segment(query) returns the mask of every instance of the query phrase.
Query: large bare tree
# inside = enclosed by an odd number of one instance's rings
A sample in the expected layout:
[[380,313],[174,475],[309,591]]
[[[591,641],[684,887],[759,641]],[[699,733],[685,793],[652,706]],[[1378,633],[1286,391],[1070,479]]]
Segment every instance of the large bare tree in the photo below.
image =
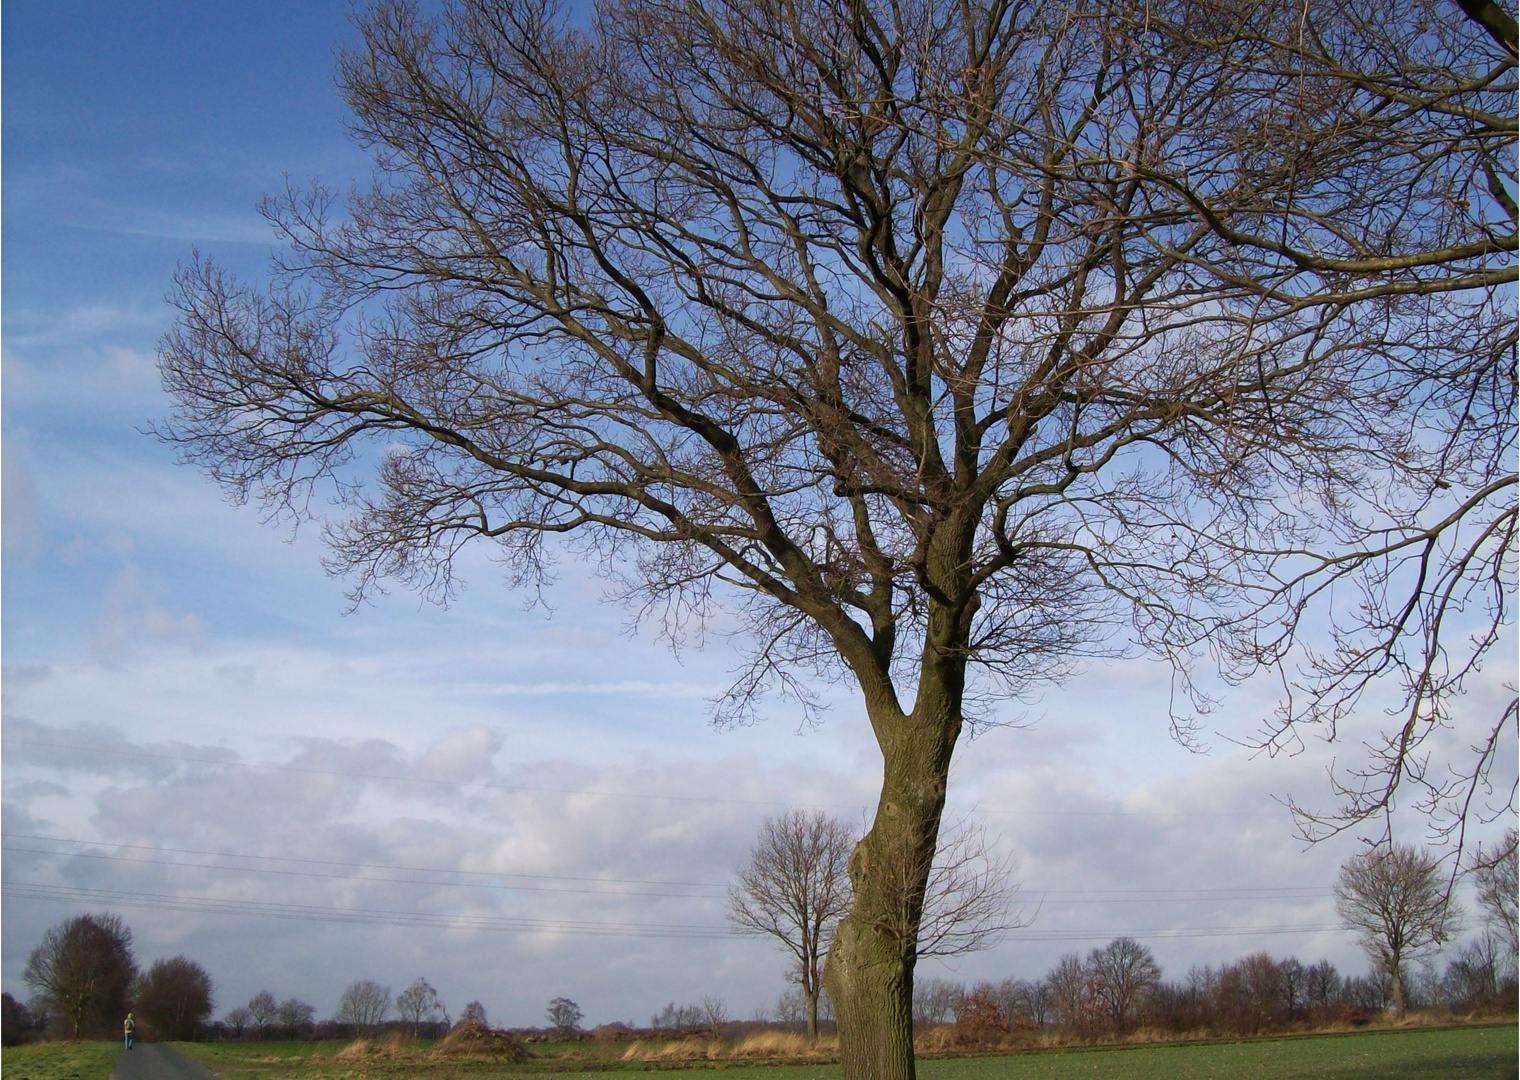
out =
[[118,915],[106,913],[77,915],[48,929],[37,947],[29,955],[22,978],[67,1024],[71,1037],[116,1032],[127,1009],[130,991],[138,970],[132,952],[132,933]]
[[[1262,193],[1281,181],[1283,140],[1222,155],[1199,134],[1237,128],[1256,89],[1207,41],[1182,51],[1147,6],[806,0],[614,0],[575,20],[539,0],[454,0],[432,13],[386,2],[358,18],[363,41],[342,59],[340,81],[377,178],[344,198],[324,189],[294,190],[268,208],[290,245],[267,289],[247,287],[206,261],[183,270],[160,366],[179,407],[165,434],[234,493],[295,514],[324,486],[352,511],[331,523],[332,561],[363,592],[388,575],[438,597],[453,588],[453,555],[473,537],[497,543],[516,585],[542,583],[563,537],[675,637],[721,607],[748,620],[751,654],[718,718],[742,719],[769,688],[809,697],[816,678],[852,681],[884,758],[878,811],[849,859],[854,906],[840,924],[822,976],[839,1015],[845,1077],[912,1077],[912,980],[952,754],[968,724],[996,721],[998,699],[1030,696],[1092,656],[1150,649],[1175,664],[1184,736],[1196,657],[1218,660],[1231,677],[1280,658],[1306,592],[1292,583],[1312,539],[1333,548],[1346,492],[1394,477],[1414,413],[1391,404],[1399,361],[1354,304],[1298,303],[1239,253]],[[1175,180],[1183,163],[1197,182],[1214,169],[1210,202]]]
[[1334,889],[1337,910],[1346,926],[1357,932],[1361,945],[1391,979],[1394,1011],[1401,1016],[1405,1009],[1404,961],[1431,947],[1444,943],[1460,927],[1461,910],[1449,896],[1438,860],[1428,852],[1410,845],[1395,844],[1363,851],[1343,863]]

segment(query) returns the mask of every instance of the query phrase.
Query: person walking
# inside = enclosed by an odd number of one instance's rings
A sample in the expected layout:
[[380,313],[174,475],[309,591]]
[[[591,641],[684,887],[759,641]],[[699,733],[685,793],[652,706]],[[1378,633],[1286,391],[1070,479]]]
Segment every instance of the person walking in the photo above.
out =
[[132,1049],[134,1041],[135,1025],[134,1019],[130,1011],[126,1017],[124,1023],[124,1047],[128,1050]]

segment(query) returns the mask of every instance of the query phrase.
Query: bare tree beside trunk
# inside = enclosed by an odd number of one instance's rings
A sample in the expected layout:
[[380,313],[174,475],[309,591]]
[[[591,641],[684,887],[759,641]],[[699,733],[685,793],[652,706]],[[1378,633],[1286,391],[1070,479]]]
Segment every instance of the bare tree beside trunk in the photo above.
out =
[[846,863],[856,840],[846,825],[822,811],[795,811],[765,821],[747,864],[739,869],[735,885],[730,888],[730,921],[739,932],[774,937],[793,957],[796,980],[804,998],[808,1038],[817,1039],[822,964],[839,919],[849,910],[850,896]]
[[[851,909],[852,897],[847,862],[858,840],[847,824],[821,811],[795,811],[763,822],[759,839],[730,890],[730,920],[740,932],[775,937],[793,957],[797,982],[804,997],[808,1037],[817,1038],[822,966],[840,919]],[[892,861],[885,891],[895,897],[890,930],[901,937],[917,941],[917,956],[951,956],[987,949],[1023,922],[1012,906],[1015,889],[1010,861],[993,853],[984,827],[963,820],[946,831],[927,871],[907,856]],[[915,888],[924,888],[924,899],[915,917],[912,901]]]

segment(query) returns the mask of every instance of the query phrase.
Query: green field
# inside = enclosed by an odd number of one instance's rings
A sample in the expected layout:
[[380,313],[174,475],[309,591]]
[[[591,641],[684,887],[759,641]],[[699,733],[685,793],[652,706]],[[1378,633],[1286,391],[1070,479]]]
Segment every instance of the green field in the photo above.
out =
[[0,1068],[5,1080],[106,1080],[122,1047],[115,1040],[107,1042],[69,1042],[43,1043],[4,1048],[0,1053]]
[[1034,1053],[981,1058],[921,1061],[918,1072],[926,1080],[1090,1080],[1094,1078],[1136,1080],[1356,1080],[1509,1080],[1516,1077],[1520,1041],[1515,1027],[1357,1033],[1259,1041]]
[[[923,1080],[1391,1080],[1515,1080],[1520,1041],[1516,1026],[1409,1030],[1178,1045],[1073,1049],[920,1060],[918,1071]],[[594,1077],[609,1071],[639,1073],[641,1080],[692,1080],[692,1069],[655,1068],[616,1060],[617,1045],[572,1044],[564,1047],[534,1047],[540,1058],[521,1066],[456,1063],[381,1061],[350,1064],[334,1060],[341,1043],[181,1044],[182,1048],[229,1080],[487,1080],[537,1073]],[[734,1064],[702,1062],[692,1068],[723,1071],[732,1080],[837,1080],[841,1070],[834,1064]],[[6,1057],[6,1080],[19,1080]],[[37,1075],[36,1080],[54,1080],[55,1074]]]

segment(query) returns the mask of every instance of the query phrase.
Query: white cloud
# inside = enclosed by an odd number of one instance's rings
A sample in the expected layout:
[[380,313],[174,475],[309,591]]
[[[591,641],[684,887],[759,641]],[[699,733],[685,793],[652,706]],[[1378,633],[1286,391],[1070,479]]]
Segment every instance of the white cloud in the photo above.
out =
[[[681,754],[668,744],[636,761],[524,756],[505,729],[485,724],[452,727],[413,716],[415,741],[307,736],[286,742],[284,751],[254,756],[207,742],[137,739],[100,724],[58,728],[12,719],[6,725],[6,832],[100,841],[93,846],[8,840],[6,845],[50,850],[7,852],[7,875],[67,890],[77,907],[115,907],[134,928],[143,959],[187,950],[211,968],[225,1008],[266,987],[331,1010],[344,983],[361,975],[399,986],[425,974],[453,1006],[478,997],[501,1022],[534,1023],[548,997],[568,993],[596,1020],[642,1019],[665,1002],[719,993],[741,1014],[768,1003],[783,989],[784,960],[764,943],[724,937],[724,887],[764,815],[787,805],[828,805],[853,822],[874,797],[875,775],[825,738],[795,741],[790,758],[760,757],[731,747]],[[1181,759],[1186,767],[1145,784],[1119,789],[1090,772],[1051,761],[1017,764],[1029,733],[1009,731],[987,734],[962,757],[962,778],[1001,844],[1017,858],[1024,896],[1040,917],[993,952],[923,971],[969,979],[1040,975],[1063,951],[1084,951],[1112,932],[1145,935],[1172,976],[1260,948],[1362,968],[1350,936],[1337,930],[1245,935],[1240,929],[1335,924],[1327,886],[1344,851],[1333,845],[1304,852],[1269,792],[1310,775],[1318,763],[1294,758],[1263,767],[1241,754]],[[34,940],[70,903],[7,897],[5,980],[9,989]],[[367,912],[406,926],[303,921],[306,910]],[[713,931],[712,938],[648,936]],[[192,910],[138,906],[169,902]]]
[[118,663],[133,656],[142,644],[167,644],[199,649],[204,646],[207,628],[203,619],[193,613],[169,611],[158,602],[157,591],[145,584],[136,566],[129,563],[118,572],[108,588],[97,624],[93,652],[107,662]]

